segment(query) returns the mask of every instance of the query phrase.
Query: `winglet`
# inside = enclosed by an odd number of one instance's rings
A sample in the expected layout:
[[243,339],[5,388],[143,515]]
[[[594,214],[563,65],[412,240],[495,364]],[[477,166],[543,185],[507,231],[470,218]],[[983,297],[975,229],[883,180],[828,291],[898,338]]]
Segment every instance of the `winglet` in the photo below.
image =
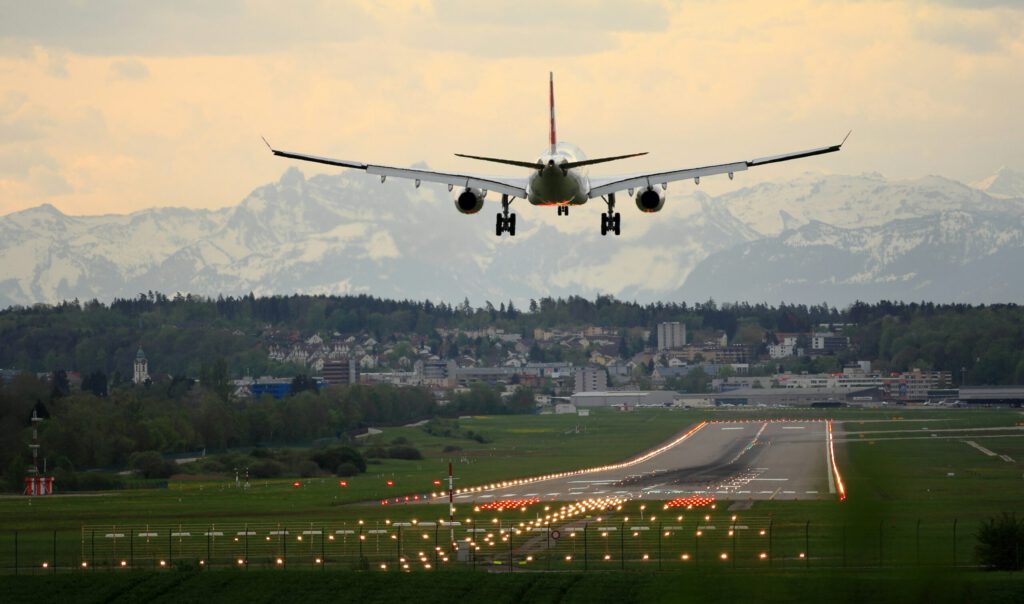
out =
[[852,133],[852,128],[847,134],[842,141],[842,142],[837,146],[841,148]]
[[275,151],[268,141],[267,142],[266,138],[261,135],[261,138],[267,147],[273,152]]

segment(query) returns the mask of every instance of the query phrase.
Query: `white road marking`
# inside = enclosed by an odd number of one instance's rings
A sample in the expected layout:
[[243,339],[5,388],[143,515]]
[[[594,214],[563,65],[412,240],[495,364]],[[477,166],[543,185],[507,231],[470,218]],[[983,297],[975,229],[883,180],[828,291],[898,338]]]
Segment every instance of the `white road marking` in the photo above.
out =
[[795,491],[790,490],[786,490],[782,492],[785,494],[795,494]]
[[493,495],[491,494],[487,494],[483,495],[478,496],[480,497],[478,498],[483,499],[493,498]]
[[973,441],[964,441],[965,443],[981,452],[986,455],[991,457],[998,455],[992,451]]
[[805,426],[783,426],[782,429],[787,430],[800,430],[805,429]]
[[546,496],[556,496],[560,494],[560,492],[554,492],[550,493],[547,493]]
[[596,484],[605,484],[615,482],[617,481],[614,479],[605,479],[601,480],[571,480],[567,482],[571,483],[575,483]]
[[818,491],[816,490],[809,490],[804,493],[808,494],[818,494]]
[[790,479],[788,478],[753,478],[750,480],[755,481],[787,481]]
[[515,493],[508,493],[510,494],[505,494],[501,496],[504,498],[509,498],[517,496],[517,494]]
[[722,427],[721,430],[742,430],[745,428],[741,427]]
[[1013,463],[1014,459],[1008,455],[1000,455],[1001,459],[1002,459],[1007,462]]

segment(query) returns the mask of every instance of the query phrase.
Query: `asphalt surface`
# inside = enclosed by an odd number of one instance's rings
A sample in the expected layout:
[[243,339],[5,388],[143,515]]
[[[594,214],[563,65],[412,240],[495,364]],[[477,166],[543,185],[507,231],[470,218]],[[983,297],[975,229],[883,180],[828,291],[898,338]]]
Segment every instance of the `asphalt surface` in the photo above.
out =
[[508,486],[455,494],[455,502],[480,504],[505,500],[538,498],[542,501],[574,501],[606,497],[621,497],[631,499],[667,500],[698,494],[733,500],[796,499],[824,499],[836,497],[830,479],[826,422],[820,421],[709,422],[682,440],[647,458],[634,463],[629,461],[599,470],[524,482]]

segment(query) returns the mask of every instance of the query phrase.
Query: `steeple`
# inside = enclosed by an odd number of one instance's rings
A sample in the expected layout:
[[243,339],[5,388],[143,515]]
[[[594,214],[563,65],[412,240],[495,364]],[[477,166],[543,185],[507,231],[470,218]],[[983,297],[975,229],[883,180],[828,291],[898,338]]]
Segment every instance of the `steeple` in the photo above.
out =
[[148,368],[148,362],[144,352],[140,344],[135,359],[133,369],[133,383],[137,385],[145,383],[149,379]]

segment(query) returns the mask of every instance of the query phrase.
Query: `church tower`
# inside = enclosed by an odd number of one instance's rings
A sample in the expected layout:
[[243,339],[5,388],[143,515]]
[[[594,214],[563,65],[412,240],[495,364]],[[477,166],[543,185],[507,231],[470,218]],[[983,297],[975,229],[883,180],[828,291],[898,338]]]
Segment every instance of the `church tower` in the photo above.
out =
[[133,379],[133,383],[137,385],[145,383],[149,379],[148,368],[148,362],[141,346],[138,350],[134,363]]

